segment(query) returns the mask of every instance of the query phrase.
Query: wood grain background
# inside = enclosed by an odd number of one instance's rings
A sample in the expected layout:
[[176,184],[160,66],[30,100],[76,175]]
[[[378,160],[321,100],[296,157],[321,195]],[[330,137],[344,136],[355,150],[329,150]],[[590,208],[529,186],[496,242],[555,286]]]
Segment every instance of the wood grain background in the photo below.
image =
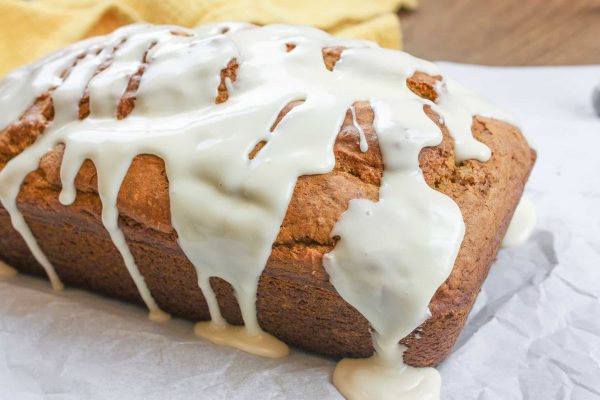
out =
[[416,56],[428,59],[492,65],[549,65],[600,64],[600,0],[420,0],[419,8],[413,12],[400,11],[400,15],[404,39],[404,49]]

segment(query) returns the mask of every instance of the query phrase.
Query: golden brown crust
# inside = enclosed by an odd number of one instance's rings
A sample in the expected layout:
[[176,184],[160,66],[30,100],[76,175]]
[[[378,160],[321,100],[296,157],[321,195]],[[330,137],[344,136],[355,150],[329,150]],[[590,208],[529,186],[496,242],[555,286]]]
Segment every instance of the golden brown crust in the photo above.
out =
[[[342,300],[331,285],[321,263],[323,254],[331,250],[336,242],[330,235],[331,229],[352,198],[377,199],[383,168],[382,158],[372,125],[374,116],[368,102],[355,102],[356,118],[366,135],[370,150],[362,154],[359,148],[358,132],[348,111],[334,147],[336,166],[329,174],[300,177],[260,283],[257,305],[262,326],[287,342],[305,349],[333,356],[368,356],[372,351],[368,323],[357,311]],[[409,347],[404,357],[410,365],[420,366],[437,364],[448,354],[463,324],[497,251],[536,156],[517,129],[503,122],[477,117],[473,123],[474,136],[492,149],[492,159],[485,163],[471,160],[455,165],[452,139],[433,111],[426,107],[424,111],[441,127],[444,139],[439,146],[424,149],[420,156],[420,164],[428,184],[454,199],[461,209],[466,225],[465,237],[451,275],[439,289],[429,305],[433,316],[418,328],[420,339],[414,333],[402,341]],[[100,220],[101,204],[96,192],[96,173],[92,162],[85,162],[76,178],[77,201],[66,208],[57,201],[60,188],[59,170],[63,148],[58,146],[42,159],[38,170],[28,175],[19,195],[18,203],[41,247],[55,266],[59,275],[66,283],[140,303],[136,289]],[[178,246],[170,220],[168,184],[163,161],[153,156],[141,155],[134,159],[119,194],[120,223],[139,267],[159,305],[168,312],[195,320],[209,319],[208,310],[196,282],[195,271]],[[49,96],[42,96],[19,121],[0,134],[0,167],[34,141],[52,118],[52,105]],[[7,213],[0,208],[0,256],[23,272],[42,274],[42,270],[29,253],[23,241],[11,227]],[[212,278],[225,317],[233,323],[241,323],[241,317],[230,286],[221,280]],[[438,78],[417,73],[406,84],[419,95],[435,100],[433,85]],[[235,80],[236,65],[234,59],[223,72],[217,102],[227,100],[225,77]],[[333,67],[343,49],[323,52],[325,65]],[[289,104],[281,113],[275,126],[295,104]],[[258,143],[250,158],[260,150]]]
[[437,75],[435,76],[431,76],[421,72],[417,71],[413,75],[410,79],[407,80],[407,84],[408,88],[416,94],[431,101],[435,102],[437,98],[437,93],[435,90],[435,84],[437,81],[441,81],[441,76]]
[[332,71],[335,65],[340,59],[343,52],[345,48],[340,46],[333,47],[327,47],[322,49],[322,54],[325,66],[328,70]]
[[227,67],[220,71],[220,82],[218,88],[218,93],[214,103],[218,104],[227,101],[229,96],[227,87],[226,80],[229,79],[233,82],[235,82],[237,78],[237,71],[238,65],[236,59],[233,59],[228,62]]

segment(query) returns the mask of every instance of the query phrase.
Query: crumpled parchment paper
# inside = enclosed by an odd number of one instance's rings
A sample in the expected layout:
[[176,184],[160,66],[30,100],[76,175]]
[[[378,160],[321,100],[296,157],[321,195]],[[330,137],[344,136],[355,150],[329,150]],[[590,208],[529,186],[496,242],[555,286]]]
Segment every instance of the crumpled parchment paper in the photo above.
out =
[[[537,207],[538,224],[529,242],[520,248],[502,249],[451,356],[439,367],[443,378],[443,399],[600,399],[600,119],[594,115],[591,103],[591,88],[600,81],[600,66],[549,68],[493,68],[442,63],[442,70],[516,116],[538,153],[538,161],[526,191]],[[329,380],[335,361],[295,351],[285,360],[262,359],[231,349],[218,347],[193,336],[191,323],[178,319],[162,325],[148,321],[145,310],[70,288],[61,294],[52,293],[47,282],[24,276],[0,282],[0,399],[322,399],[342,399]]]

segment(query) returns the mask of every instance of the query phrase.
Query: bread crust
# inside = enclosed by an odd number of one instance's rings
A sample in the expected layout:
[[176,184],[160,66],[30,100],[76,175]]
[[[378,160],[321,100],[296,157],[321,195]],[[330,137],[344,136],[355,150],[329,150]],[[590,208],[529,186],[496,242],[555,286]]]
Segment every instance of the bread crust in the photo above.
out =
[[[353,198],[377,199],[383,168],[381,153],[373,127],[373,112],[367,102],[356,102],[354,106],[358,123],[365,132],[370,149],[364,153],[360,152],[358,133],[349,110],[334,146],[336,165],[331,173],[300,177],[259,285],[257,305],[259,322],[264,329],[290,344],[306,350],[334,357],[366,357],[373,353],[369,324],[362,315],[340,297],[332,286],[322,265],[322,256],[334,247],[336,239],[330,236],[331,229]],[[466,226],[465,236],[451,274],[430,302],[431,317],[401,342],[408,347],[404,361],[413,366],[435,366],[447,356],[459,334],[496,254],[535,160],[535,153],[517,128],[501,121],[475,117],[472,128],[474,136],[493,150],[489,162],[468,160],[456,165],[453,152],[453,141],[437,115],[426,106],[424,110],[443,132],[443,143],[423,149],[419,159],[427,184],[450,197],[460,206]],[[70,206],[62,206],[57,199],[61,186],[59,174],[63,147],[58,146],[41,160],[39,169],[27,176],[18,197],[18,205],[40,245],[64,283],[143,305],[134,284],[101,222],[101,205],[96,188],[96,170],[90,161],[85,162],[76,178],[77,200]],[[208,309],[197,283],[195,271],[177,244],[177,235],[170,222],[168,182],[163,161],[149,154],[135,157],[118,196],[119,222],[139,268],[159,306],[167,312],[192,320],[209,320]],[[46,94],[39,98],[20,120],[0,134],[0,167],[33,142],[53,117],[52,98]],[[30,253],[21,237],[12,229],[7,211],[0,207],[0,257],[22,272],[43,275],[44,271]],[[242,320],[231,286],[218,278],[211,278],[223,315],[230,323],[241,324]],[[440,78],[417,73],[408,80],[408,87],[423,97],[435,100],[434,81]],[[332,67],[343,48],[323,54],[327,67]],[[235,77],[236,63],[229,63],[224,76]],[[276,125],[295,104],[289,104],[281,113]],[[226,101],[222,85],[217,101]]]

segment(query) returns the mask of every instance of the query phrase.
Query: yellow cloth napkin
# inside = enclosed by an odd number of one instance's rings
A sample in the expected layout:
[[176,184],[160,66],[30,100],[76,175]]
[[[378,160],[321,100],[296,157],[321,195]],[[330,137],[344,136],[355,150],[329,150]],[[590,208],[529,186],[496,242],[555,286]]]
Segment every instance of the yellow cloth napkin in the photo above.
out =
[[264,24],[277,22],[295,24],[312,25],[340,36],[373,40],[385,47],[401,48],[401,38],[399,21],[395,13],[401,7],[414,8],[416,0],[36,0],[32,1],[12,0],[0,0],[0,77],[20,65],[33,61],[49,52],[86,37],[107,33],[122,25],[143,21],[160,24],[172,24],[192,27],[200,24],[227,21],[240,21]]

